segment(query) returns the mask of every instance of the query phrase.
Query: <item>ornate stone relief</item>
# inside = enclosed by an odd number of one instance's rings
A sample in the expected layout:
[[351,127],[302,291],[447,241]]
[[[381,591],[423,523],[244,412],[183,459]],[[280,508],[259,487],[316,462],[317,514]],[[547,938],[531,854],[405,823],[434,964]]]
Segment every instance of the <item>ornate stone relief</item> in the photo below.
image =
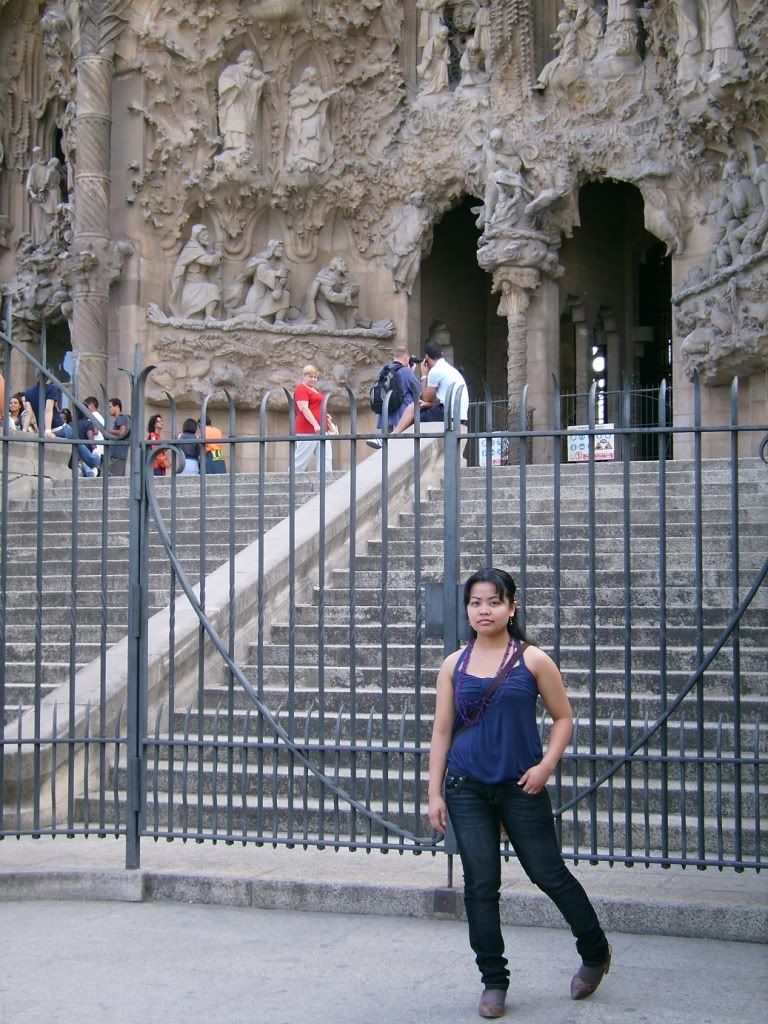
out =
[[680,352],[685,372],[690,379],[696,371],[702,383],[708,385],[728,385],[734,375],[747,375],[768,370],[768,252],[762,251],[741,260],[739,264],[725,269],[709,277],[694,273],[690,282],[674,296],[676,333],[681,340]]
[[335,386],[331,406],[340,410],[348,409],[348,399],[343,387],[349,386],[359,401],[367,395],[372,376],[390,356],[391,335],[362,330],[330,334],[321,328],[296,333],[264,327],[246,330],[233,324],[230,330],[213,329],[199,321],[194,330],[150,325],[150,341],[157,367],[148,379],[147,394],[150,399],[165,401],[167,392],[179,401],[199,403],[205,395],[214,394],[213,405],[223,400],[225,388],[236,402],[246,407],[256,408],[269,387],[277,390],[272,401],[278,406],[285,406],[285,399],[280,389],[294,387],[306,361],[317,362],[328,367],[328,376]]

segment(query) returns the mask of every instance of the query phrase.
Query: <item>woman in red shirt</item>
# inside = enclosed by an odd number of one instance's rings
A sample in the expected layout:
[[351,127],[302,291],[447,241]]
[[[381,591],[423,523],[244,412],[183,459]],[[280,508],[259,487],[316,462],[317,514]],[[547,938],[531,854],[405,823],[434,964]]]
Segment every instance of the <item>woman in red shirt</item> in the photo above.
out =
[[[295,419],[295,433],[303,438],[296,442],[295,463],[296,472],[306,471],[311,457],[317,453],[316,463],[319,471],[320,443],[318,436],[321,431],[320,419],[324,394],[317,389],[317,382],[319,378],[319,370],[313,365],[308,365],[303,368],[303,382],[297,385],[294,391]],[[332,451],[330,443],[325,442],[325,471],[332,471]],[[329,414],[326,414],[326,433],[338,433]]]

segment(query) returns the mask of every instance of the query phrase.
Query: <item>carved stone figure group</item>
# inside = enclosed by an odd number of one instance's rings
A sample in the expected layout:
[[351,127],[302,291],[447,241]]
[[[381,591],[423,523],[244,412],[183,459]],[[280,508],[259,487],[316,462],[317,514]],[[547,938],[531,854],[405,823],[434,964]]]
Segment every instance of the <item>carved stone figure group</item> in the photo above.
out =
[[224,291],[221,278],[222,250],[211,245],[208,230],[204,225],[194,225],[190,239],[183,247],[173,270],[168,305],[172,316],[181,319],[207,319],[221,321],[243,316],[252,316],[271,324],[289,323],[319,325],[330,330],[350,330],[370,323],[361,321],[358,314],[360,285],[352,280],[344,258],[336,257],[315,275],[302,306],[291,304],[290,270],[285,259],[285,243],[279,239],[270,240],[265,249],[248,259],[232,286]]
[[751,175],[746,172],[738,159],[734,158],[727,161],[724,167],[721,194],[715,198],[710,212],[713,219],[712,250],[709,272],[714,273],[768,248],[768,162],[760,163]]

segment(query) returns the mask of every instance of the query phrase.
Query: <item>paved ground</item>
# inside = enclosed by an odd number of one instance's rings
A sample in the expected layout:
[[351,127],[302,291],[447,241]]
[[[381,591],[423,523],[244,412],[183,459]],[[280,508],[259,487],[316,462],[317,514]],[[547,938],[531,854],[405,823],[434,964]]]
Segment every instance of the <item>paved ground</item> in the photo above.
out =
[[[455,917],[461,913],[461,875],[459,861],[455,859],[455,890],[446,892],[447,861],[445,857],[302,849],[143,841],[140,871],[125,871],[125,844],[121,839],[45,838],[0,841],[0,909],[6,900],[115,900],[214,904],[268,909],[431,917],[441,910]],[[768,943],[768,883],[764,873],[662,868],[592,866],[582,863],[570,866],[589,892],[607,931]],[[563,921],[551,903],[527,880],[514,859],[503,866],[502,918],[508,925],[562,927]]]
[[[178,1024],[218,1021],[234,1024],[432,1024],[457,1024],[475,1020],[479,986],[462,922],[259,910],[224,907],[118,903],[0,902],[0,1021],[4,1024]],[[534,1024],[755,1024],[765,1020],[768,985],[768,952],[765,945],[613,934],[614,965],[593,999],[577,1004],[568,999],[569,980],[576,963],[572,939],[565,932],[534,928],[504,929],[514,975],[508,1019]]]

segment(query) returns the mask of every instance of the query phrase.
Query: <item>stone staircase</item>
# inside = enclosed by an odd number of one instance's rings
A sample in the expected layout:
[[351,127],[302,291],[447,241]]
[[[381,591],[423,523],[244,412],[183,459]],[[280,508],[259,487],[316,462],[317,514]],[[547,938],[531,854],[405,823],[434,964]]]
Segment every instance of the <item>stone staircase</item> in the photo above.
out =
[[[37,544],[37,499],[10,502],[8,522],[8,578],[6,602],[6,724],[33,706],[35,690],[37,595],[37,572],[39,560],[40,614],[40,657],[38,663],[42,698],[69,680],[74,602],[77,608],[73,666],[78,670],[99,656],[101,650],[125,636],[128,612],[128,521],[129,485],[127,479],[110,479],[105,507],[102,479],[82,479],[79,484],[78,507],[74,530],[70,481],[57,483],[45,491],[42,515],[42,547]],[[160,508],[168,528],[174,520],[176,552],[191,581],[197,582],[200,570],[200,478],[176,478],[174,495],[171,478],[155,480]],[[230,491],[229,476],[221,475],[206,478],[206,565],[208,573],[229,558]],[[259,479],[257,474],[238,474],[236,481],[233,540],[236,553],[257,539],[259,531]],[[151,520],[148,606],[150,615],[168,604],[171,582],[169,563]],[[289,510],[287,473],[271,473],[266,476],[262,521],[265,532],[285,518]],[[297,474],[295,506],[298,510],[319,488],[317,474]],[[108,527],[104,559],[102,529],[106,510]],[[77,552],[76,580],[72,586],[73,549]],[[328,474],[329,482],[344,474]]]
[[[430,491],[419,509],[405,509],[392,521],[387,543],[386,611],[382,601],[382,541],[364,544],[352,570],[330,572],[321,600],[317,588],[297,605],[294,622],[273,622],[263,650],[263,700],[331,780],[384,818],[418,834],[425,834],[426,768],[436,672],[442,657],[441,643],[426,640],[415,628],[420,593],[414,573],[414,537],[418,514],[422,580],[442,576],[443,494]],[[654,857],[661,851],[684,862],[701,854],[727,860],[736,852],[734,766],[728,763],[738,734],[742,751],[742,857],[760,857],[755,815],[766,820],[768,771],[748,761],[768,750],[768,588],[762,587],[740,626],[741,718],[738,730],[733,715],[733,652],[726,646],[707,671],[698,701],[695,689],[662,733],[657,733],[639,753],[651,757],[627,768],[561,819],[563,850]],[[551,793],[557,805],[581,790],[663,711],[659,666],[659,502],[657,465],[639,462],[631,472],[631,690],[625,684],[625,625],[621,466],[606,464],[596,466],[596,668],[594,692],[590,685],[587,495],[587,467],[562,468],[560,663],[577,718],[573,741]],[[154,717],[158,753],[148,764],[147,827],[158,835],[245,836],[281,843],[384,842],[388,836],[323,787],[276,742],[239,688],[208,685],[202,705]],[[667,469],[666,524],[667,696],[672,701],[696,667],[693,483],[692,464],[671,462]],[[703,650],[706,655],[731,614],[730,480],[725,462],[705,463],[703,498]],[[553,642],[553,503],[551,466],[532,466],[527,476],[527,621],[531,640],[551,651]],[[740,463],[740,597],[744,596],[768,552],[768,469],[757,459]],[[493,562],[519,575],[519,495],[517,469],[494,469]],[[485,564],[483,470],[467,470],[463,477],[461,504],[462,575]],[[257,686],[259,649],[254,641],[243,671]],[[664,741],[672,759],[664,770],[657,759]],[[701,749],[697,748],[697,714],[703,717]],[[117,765],[119,786],[124,786],[124,766]],[[222,746],[228,738],[246,746]]]

